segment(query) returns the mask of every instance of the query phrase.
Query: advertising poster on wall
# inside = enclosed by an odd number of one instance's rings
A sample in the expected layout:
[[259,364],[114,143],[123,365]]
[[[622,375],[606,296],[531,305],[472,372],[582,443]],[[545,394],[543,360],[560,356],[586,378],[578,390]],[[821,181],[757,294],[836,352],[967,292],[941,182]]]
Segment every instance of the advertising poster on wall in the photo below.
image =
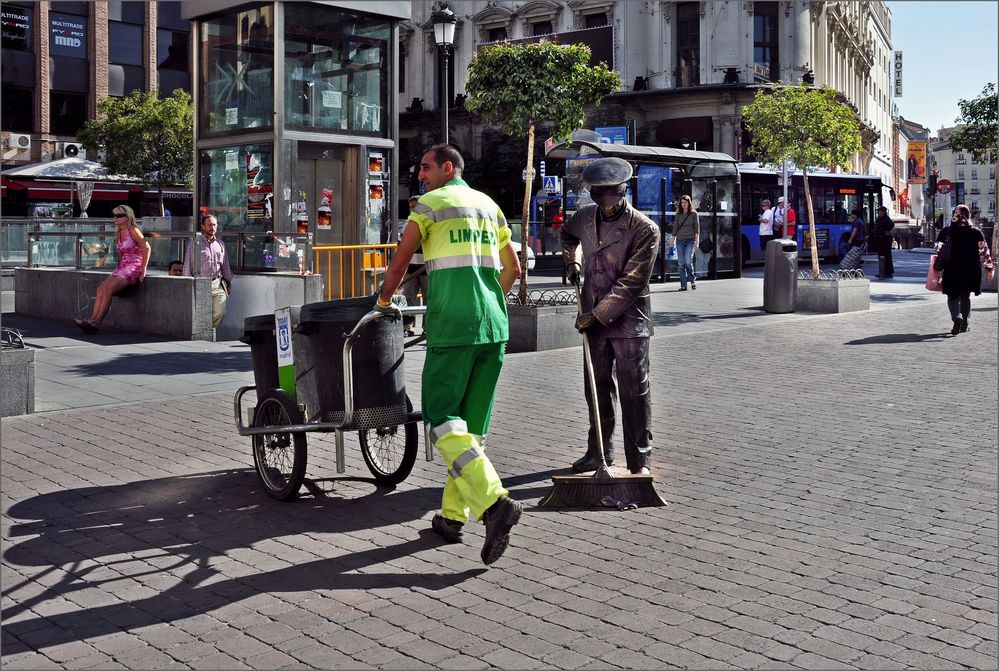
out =
[[918,141],[910,141],[908,144],[908,158],[906,163],[907,169],[907,183],[912,184],[921,184],[926,182],[926,142]]
[[332,189],[327,188],[323,188],[317,216],[317,229],[328,230],[332,230],[332,215],[333,193]]

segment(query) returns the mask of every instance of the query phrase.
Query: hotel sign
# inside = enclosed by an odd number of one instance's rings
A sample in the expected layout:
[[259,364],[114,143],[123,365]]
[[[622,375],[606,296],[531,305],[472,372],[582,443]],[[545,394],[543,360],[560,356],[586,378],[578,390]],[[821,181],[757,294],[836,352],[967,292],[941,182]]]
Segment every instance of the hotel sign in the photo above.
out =
[[893,51],[893,67],[892,71],[893,77],[894,97],[902,97],[902,68],[903,64],[902,51]]

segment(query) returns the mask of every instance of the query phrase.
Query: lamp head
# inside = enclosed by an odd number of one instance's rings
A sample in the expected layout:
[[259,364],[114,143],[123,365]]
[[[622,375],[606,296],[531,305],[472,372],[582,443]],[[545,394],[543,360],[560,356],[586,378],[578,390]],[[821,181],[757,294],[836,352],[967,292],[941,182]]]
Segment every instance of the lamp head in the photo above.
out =
[[450,47],[454,41],[454,36],[457,20],[456,16],[449,8],[445,2],[432,14],[432,21],[434,28],[435,42],[440,47]]

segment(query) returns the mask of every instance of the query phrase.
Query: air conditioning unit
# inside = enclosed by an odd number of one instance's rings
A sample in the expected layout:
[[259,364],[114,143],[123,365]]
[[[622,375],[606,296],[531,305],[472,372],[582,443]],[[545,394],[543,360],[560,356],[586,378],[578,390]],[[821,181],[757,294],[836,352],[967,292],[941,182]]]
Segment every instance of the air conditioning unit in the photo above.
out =
[[31,144],[31,136],[27,134],[18,134],[12,133],[9,134],[7,146],[12,149],[25,150],[29,149]]
[[86,158],[86,153],[82,145],[78,143],[71,143],[67,142],[62,144],[61,142],[62,156],[66,158]]

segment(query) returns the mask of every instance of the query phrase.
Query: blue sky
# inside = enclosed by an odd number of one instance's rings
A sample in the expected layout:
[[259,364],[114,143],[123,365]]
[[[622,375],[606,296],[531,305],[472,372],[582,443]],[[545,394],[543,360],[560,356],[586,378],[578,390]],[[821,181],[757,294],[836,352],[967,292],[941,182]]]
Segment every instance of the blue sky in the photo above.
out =
[[978,97],[987,82],[996,82],[999,69],[999,46],[997,42],[997,21],[999,17],[999,4],[995,1],[905,1],[887,2],[892,14],[892,36],[893,50],[903,50],[903,97],[893,99],[903,117],[927,127],[932,131],[951,126],[959,115],[958,100]]

